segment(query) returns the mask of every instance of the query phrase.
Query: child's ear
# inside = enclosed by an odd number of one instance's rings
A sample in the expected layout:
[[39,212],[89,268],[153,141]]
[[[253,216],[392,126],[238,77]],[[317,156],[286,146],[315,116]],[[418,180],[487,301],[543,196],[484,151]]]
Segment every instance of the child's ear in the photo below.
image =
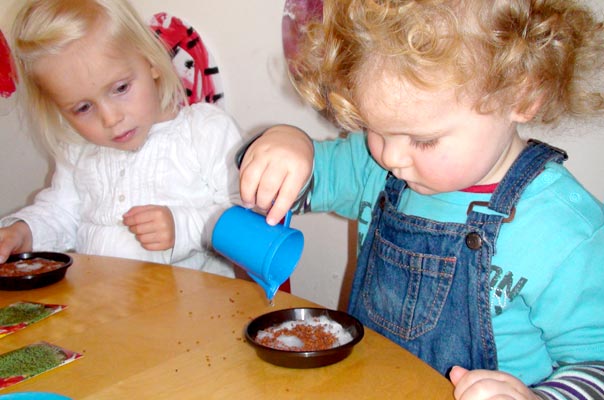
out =
[[543,104],[543,95],[541,95],[526,109],[520,111],[518,107],[512,110],[511,117],[513,121],[520,123],[524,123],[528,122],[533,119],[540,109]]
[[157,69],[155,65],[152,64],[150,65],[152,78],[155,80],[159,78],[160,76],[159,70]]

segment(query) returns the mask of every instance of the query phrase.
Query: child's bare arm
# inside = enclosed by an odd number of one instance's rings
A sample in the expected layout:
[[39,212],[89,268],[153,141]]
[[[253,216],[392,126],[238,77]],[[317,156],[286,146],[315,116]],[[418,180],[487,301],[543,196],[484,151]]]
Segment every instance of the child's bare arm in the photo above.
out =
[[272,225],[278,223],[285,215],[295,201],[299,193],[311,176],[313,164],[313,144],[309,137],[302,131],[294,127],[286,125],[279,125],[269,129],[252,143],[247,149],[244,157],[240,166],[240,191],[243,204],[249,207],[257,207],[263,210],[268,210],[267,217],[267,222]]
[[173,248],[175,243],[175,231],[174,220],[171,212],[168,207],[155,205],[147,205],[132,207],[123,217],[123,222],[135,236],[144,248],[151,251],[161,251]]
[[19,221],[5,228],[0,229],[0,263],[4,263],[11,254],[32,251],[32,234],[28,225],[24,221]]

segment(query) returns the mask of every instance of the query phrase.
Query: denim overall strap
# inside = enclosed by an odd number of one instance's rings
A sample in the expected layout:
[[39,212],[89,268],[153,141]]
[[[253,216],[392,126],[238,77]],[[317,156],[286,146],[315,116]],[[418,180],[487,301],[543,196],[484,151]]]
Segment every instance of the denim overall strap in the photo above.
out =
[[384,191],[379,196],[373,211],[372,221],[362,246],[353,282],[348,311],[368,327],[385,336],[415,354],[444,375],[455,364],[471,369],[497,369],[497,355],[491,324],[489,283],[491,262],[500,225],[507,221],[521,193],[549,160],[561,161],[564,157],[560,152],[542,143],[531,142],[512,166],[492,197],[495,214],[481,213],[470,207],[466,223],[446,223],[408,215],[398,211],[398,202],[406,184],[389,174]]
[[[501,222],[507,222],[513,220],[516,205],[522,193],[525,189],[541,172],[547,162],[553,162],[562,163],[567,160],[567,153],[563,150],[534,139],[529,139],[528,144],[515,161],[510,169],[498,185],[488,204],[473,202],[468,209],[468,224],[481,223],[480,220],[484,224],[489,223],[498,222],[497,230],[494,238],[496,240]],[[477,213],[473,208],[478,205],[487,207],[500,215],[492,215]]]
[[[564,151],[535,140],[529,140],[528,144],[515,161],[497,187],[490,200],[487,204],[476,202],[470,203],[466,224],[477,229],[466,236],[466,245],[480,255],[481,261],[476,267],[475,281],[471,284],[479,289],[472,296],[472,301],[476,302],[478,309],[478,315],[481,320],[478,326],[480,332],[478,336],[484,338],[489,336],[494,343],[494,337],[491,325],[490,298],[490,276],[491,260],[496,251],[496,244],[500,229],[503,223],[512,222],[515,214],[515,207],[525,189],[543,170],[546,163],[551,161],[561,163],[568,158]],[[481,213],[474,209],[475,205],[486,206],[496,213]],[[496,358],[492,361],[496,362]]]

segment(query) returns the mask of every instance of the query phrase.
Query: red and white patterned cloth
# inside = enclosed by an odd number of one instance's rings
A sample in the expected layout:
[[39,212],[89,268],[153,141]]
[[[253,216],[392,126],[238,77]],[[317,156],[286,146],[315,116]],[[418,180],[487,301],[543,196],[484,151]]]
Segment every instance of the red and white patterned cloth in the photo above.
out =
[[224,95],[220,81],[219,70],[212,56],[207,50],[200,36],[192,26],[180,19],[163,12],[154,15],[149,22],[150,27],[162,40],[171,52],[173,63],[184,84],[190,104],[201,102],[213,103],[221,107]]

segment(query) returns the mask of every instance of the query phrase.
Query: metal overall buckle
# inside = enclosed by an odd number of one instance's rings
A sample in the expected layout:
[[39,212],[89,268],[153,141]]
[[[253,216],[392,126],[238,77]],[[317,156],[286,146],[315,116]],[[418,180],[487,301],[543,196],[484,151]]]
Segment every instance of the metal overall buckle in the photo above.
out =
[[[490,202],[482,201],[474,201],[469,204],[467,211],[467,214],[471,214],[469,213],[473,211],[474,206],[485,207],[489,208],[488,207]],[[516,209],[517,208],[513,207],[510,212],[510,213],[507,217],[502,220],[503,223],[507,223],[512,221],[513,220],[515,216]]]

